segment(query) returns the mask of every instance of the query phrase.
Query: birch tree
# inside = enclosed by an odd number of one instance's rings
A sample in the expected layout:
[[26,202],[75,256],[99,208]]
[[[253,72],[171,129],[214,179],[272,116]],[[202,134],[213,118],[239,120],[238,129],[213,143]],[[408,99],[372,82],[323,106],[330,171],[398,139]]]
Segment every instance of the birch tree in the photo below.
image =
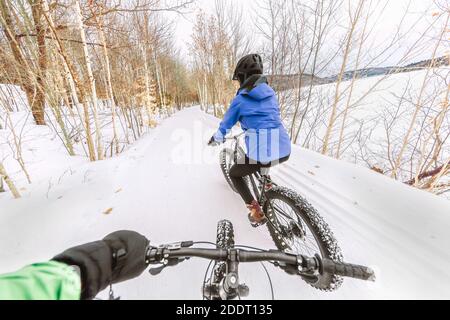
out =
[[4,180],[6,184],[10,190],[13,195],[16,199],[21,197],[21,196],[17,189],[15,185],[7,173],[3,163],[0,162],[0,180]]
[[[391,176],[395,178],[396,177],[406,148],[411,134],[417,119],[418,114],[422,107],[422,100],[428,78],[429,75],[433,67],[433,63],[431,63],[426,72],[424,76],[421,88],[416,102],[415,109],[408,128],[405,135],[399,152],[396,158],[393,170]],[[450,13],[447,12],[447,15],[444,26],[440,34],[435,46],[433,50],[431,61],[433,62],[436,57],[437,50],[439,49],[441,42],[447,31],[447,27],[450,19]]]
[[76,0],[74,5],[76,14],[76,19],[78,26],[83,47],[84,56],[89,83],[90,83],[93,114],[94,119],[96,140],[97,148],[97,160],[103,160],[104,154],[102,142],[101,129],[99,124],[98,115],[98,102],[95,81],[92,71],[91,60],[86,40],[86,37],[82,17],[80,4],[78,0]]
[[18,42],[12,15],[10,5],[8,0],[0,0],[0,22],[4,30],[4,33],[8,42],[17,65],[20,69],[18,73],[20,84],[26,94],[29,106],[30,106],[37,125],[45,125],[44,112],[45,100],[42,86],[45,69],[45,40],[43,37],[44,30],[42,26],[41,13],[42,2],[38,1],[33,2],[32,11],[36,21],[36,28],[38,32],[38,38],[40,57],[39,62],[43,70],[36,72],[33,67],[29,62],[20,43]]
[[323,141],[322,154],[327,154],[329,147],[329,142],[331,134],[335,124],[336,118],[337,108],[340,98],[340,87],[343,77],[344,72],[347,66],[347,61],[351,50],[354,32],[362,12],[364,1],[359,1],[355,12],[353,16],[352,14],[350,1],[348,10],[349,14],[349,20],[348,33],[345,48],[343,55],[343,59],[338,77],[336,84],[334,100],[332,107],[330,116],[328,124],[325,135]]
[[47,0],[43,0],[43,6],[44,8],[43,13],[47,21],[57,46],[58,52],[61,57],[68,81],[72,92],[72,96],[75,101],[77,108],[80,102],[82,104],[84,113],[84,126],[86,133],[86,139],[88,147],[88,154],[91,161],[96,161],[96,156],[94,144],[92,140],[92,135],[90,121],[89,109],[87,95],[81,81],[77,71],[74,67],[72,62],[69,58],[62,42],[57,32],[48,8]]

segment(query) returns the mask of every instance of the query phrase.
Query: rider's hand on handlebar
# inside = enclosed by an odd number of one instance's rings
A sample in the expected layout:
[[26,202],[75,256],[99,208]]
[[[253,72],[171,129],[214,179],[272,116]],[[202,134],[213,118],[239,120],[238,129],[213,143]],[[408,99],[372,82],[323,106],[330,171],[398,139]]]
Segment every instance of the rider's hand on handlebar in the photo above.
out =
[[214,136],[212,136],[208,143],[208,146],[216,146],[220,144],[220,143],[215,140]]
[[102,240],[107,243],[115,256],[115,263],[113,266],[112,279],[113,283],[116,283],[128,280],[139,276],[147,267],[145,256],[149,245],[149,240],[144,236],[136,232],[130,231],[119,231],[108,235]]
[[102,240],[74,247],[67,250],[52,259],[69,265],[79,266],[81,273],[81,278],[82,288],[81,299],[93,299],[96,295],[110,284],[120,282],[134,278],[140,275],[146,268],[145,256],[149,242],[147,238],[138,233],[131,231],[119,231],[108,235]]

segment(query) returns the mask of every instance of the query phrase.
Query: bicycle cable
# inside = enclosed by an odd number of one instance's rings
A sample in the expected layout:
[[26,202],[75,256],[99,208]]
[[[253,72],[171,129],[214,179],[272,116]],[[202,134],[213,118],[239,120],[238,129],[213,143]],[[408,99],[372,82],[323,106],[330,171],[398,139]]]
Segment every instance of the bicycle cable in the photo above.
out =
[[245,245],[235,245],[235,248],[239,248],[250,249],[257,251],[266,251],[263,249],[254,247]]
[[271,291],[271,294],[272,300],[276,300],[274,298],[274,293],[272,281],[269,273],[266,267],[263,262],[260,262],[265,271],[268,278]]
[[[268,278],[271,291],[271,296],[273,301],[274,299],[274,295],[273,284],[269,273],[266,267],[263,262],[260,262]],[[258,248],[250,246],[242,245],[238,245],[234,247],[250,249],[257,251],[265,251],[265,250]],[[268,263],[275,265],[273,262],[268,261]]]
[[[212,288],[212,284],[213,278],[217,265],[217,261],[214,261],[214,266],[211,268],[211,272],[209,280],[209,284],[210,288]],[[211,295],[210,296],[211,298]]]
[[210,260],[207,268],[205,274],[203,283],[202,292],[203,300],[209,300],[205,298],[205,285],[207,281],[208,272],[210,268],[212,263],[213,263],[213,260]]
[[206,245],[216,246],[216,244],[211,242],[205,241],[199,241],[197,242],[193,242],[193,245],[208,244]]
[[[250,246],[242,245],[239,245],[235,246],[236,248],[251,249],[257,251],[263,252],[266,251],[266,250]],[[270,264],[275,265],[275,263],[271,261],[265,261]]]

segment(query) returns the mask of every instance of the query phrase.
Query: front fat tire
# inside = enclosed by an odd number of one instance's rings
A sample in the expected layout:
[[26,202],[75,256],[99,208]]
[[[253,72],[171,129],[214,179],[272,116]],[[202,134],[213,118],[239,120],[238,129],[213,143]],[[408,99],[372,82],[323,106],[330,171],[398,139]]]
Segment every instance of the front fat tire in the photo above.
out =
[[228,168],[229,166],[229,162],[228,164],[229,159],[233,159],[234,155],[234,151],[228,148],[224,148],[220,153],[220,166],[226,181],[233,191],[237,193],[237,190],[234,185],[230,177]]
[[[334,235],[329,226],[319,214],[316,209],[301,196],[289,189],[284,187],[277,186],[266,192],[266,199],[279,200],[284,202],[290,206],[301,219],[302,222],[306,223],[310,231],[312,232],[321,251],[320,254],[322,258],[327,258],[337,262],[343,261],[343,257],[342,252]],[[305,278],[303,279],[313,287],[320,290],[329,291],[335,291],[340,287],[343,281],[342,277],[334,275],[328,273],[324,273],[318,277],[315,281]],[[269,222],[267,225],[271,236],[278,249],[282,251],[288,249],[286,245],[276,235],[273,225]],[[268,206],[267,200],[263,208],[266,210]],[[298,254],[302,254],[300,251]]]
[[[233,225],[230,221],[226,220],[218,221],[217,229],[216,244],[216,248],[226,250],[233,248],[235,244],[234,237],[234,230]],[[214,268],[213,275],[213,282],[219,284],[224,278],[226,273],[226,269],[227,265],[225,262],[217,262]],[[212,300],[221,300],[220,298],[216,297]]]
[[234,229],[233,225],[230,221],[226,220],[223,220],[218,222],[217,228],[217,232],[216,245],[217,249],[223,249],[225,250],[233,248],[235,244],[234,237]]

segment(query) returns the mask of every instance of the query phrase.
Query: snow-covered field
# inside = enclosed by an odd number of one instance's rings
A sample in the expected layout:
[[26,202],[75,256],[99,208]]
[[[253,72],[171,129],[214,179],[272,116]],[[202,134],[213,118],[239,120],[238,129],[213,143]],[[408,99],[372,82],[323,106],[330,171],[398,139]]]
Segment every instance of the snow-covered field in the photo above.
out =
[[[0,273],[12,271],[26,264],[47,259],[71,246],[99,239],[108,233],[121,229],[132,229],[147,235],[154,245],[183,240],[215,241],[216,223],[223,218],[234,222],[237,243],[269,249],[275,248],[265,227],[255,230],[248,224],[245,207],[240,198],[229,189],[219,168],[217,156],[219,149],[205,147],[207,139],[216,128],[219,120],[205,114],[195,107],[179,112],[151,131],[121,155],[105,161],[90,163],[83,157],[68,157],[62,151],[64,146],[45,128],[35,128],[34,139],[23,142],[23,149],[27,151],[26,162],[33,183],[29,185],[19,178],[18,185],[23,197],[14,201],[9,193],[0,194]],[[342,247],[345,261],[372,266],[377,271],[377,282],[369,283],[346,279],[341,289],[332,293],[319,292],[310,287],[299,278],[287,275],[272,266],[267,266],[273,281],[276,299],[331,299],[422,298],[450,299],[450,201],[407,186],[362,167],[329,158],[299,147],[294,147],[291,161],[272,170],[272,175],[278,183],[291,187],[304,196],[316,207],[330,225]],[[192,259],[153,278],[147,272],[137,279],[115,286],[115,293],[126,299],[201,299],[201,283],[208,262]],[[250,286],[250,299],[270,299],[269,284],[263,269],[259,264],[241,265],[241,279]]]
[[[418,112],[401,161],[400,180],[407,181],[416,175],[421,159],[429,162],[435,139],[434,125],[439,114],[444,110],[450,72],[450,68],[443,67],[434,69],[357,79],[352,87],[352,81],[345,81],[340,84],[335,124],[330,136],[329,147],[329,155],[337,156],[345,106],[349,105],[342,142],[339,155],[341,159],[369,167],[377,167],[388,175],[392,173],[395,161],[401,149],[418,104],[422,107]],[[280,99],[285,107],[283,113],[285,126],[290,129],[298,100],[300,104],[294,132],[301,126],[296,144],[321,152],[326,130],[328,126],[332,107],[335,101],[336,83],[312,86],[308,112],[304,115],[309,95],[309,87],[302,88],[299,101],[297,91],[280,92]],[[442,164],[450,157],[450,113],[447,111],[439,131],[439,138],[444,144],[438,160]]]

